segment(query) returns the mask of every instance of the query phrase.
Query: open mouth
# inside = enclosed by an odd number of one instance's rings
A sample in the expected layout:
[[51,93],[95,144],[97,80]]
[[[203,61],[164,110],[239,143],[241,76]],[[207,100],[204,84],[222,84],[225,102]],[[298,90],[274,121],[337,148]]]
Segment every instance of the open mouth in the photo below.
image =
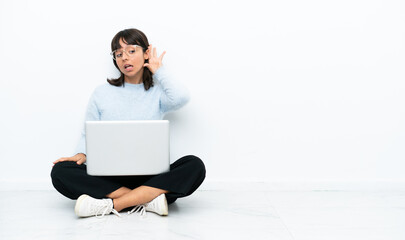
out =
[[124,67],[126,70],[130,70],[133,69],[133,65],[125,64]]

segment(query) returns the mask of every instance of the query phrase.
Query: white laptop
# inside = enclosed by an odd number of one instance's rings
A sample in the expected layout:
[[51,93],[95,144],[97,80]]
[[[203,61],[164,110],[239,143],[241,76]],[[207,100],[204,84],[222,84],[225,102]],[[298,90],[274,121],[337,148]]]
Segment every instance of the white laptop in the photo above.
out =
[[170,167],[169,138],[169,121],[165,120],[149,120],[145,121],[86,121],[86,157],[87,171],[88,175],[103,176],[134,175],[151,175],[163,173],[169,171]]

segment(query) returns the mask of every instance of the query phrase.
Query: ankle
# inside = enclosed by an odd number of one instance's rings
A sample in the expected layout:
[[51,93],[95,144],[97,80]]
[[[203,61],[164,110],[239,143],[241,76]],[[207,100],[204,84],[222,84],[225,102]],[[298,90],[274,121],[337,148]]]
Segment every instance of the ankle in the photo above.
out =
[[124,208],[120,208],[119,205],[119,201],[116,200],[118,199],[112,199],[113,203],[113,209],[114,209],[118,212],[119,212]]

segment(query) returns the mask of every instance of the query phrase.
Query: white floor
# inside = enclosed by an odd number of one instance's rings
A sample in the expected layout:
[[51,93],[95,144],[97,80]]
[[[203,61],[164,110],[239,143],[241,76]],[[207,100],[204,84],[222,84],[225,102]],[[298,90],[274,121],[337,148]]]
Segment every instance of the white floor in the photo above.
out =
[[146,219],[136,214],[128,215],[124,213],[122,219],[112,214],[99,219],[95,217],[80,219],[75,216],[73,209],[75,202],[64,198],[55,191],[0,191],[0,239],[130,239],[264,239],[325,240],[334,239],[401,240],[405,239],[405,191],[276,191],[255,189],[239,191],[224,188],[220,190],[199,190],[188,198],[180,199],[169,207],[169,216],[164,218],[148,212]]

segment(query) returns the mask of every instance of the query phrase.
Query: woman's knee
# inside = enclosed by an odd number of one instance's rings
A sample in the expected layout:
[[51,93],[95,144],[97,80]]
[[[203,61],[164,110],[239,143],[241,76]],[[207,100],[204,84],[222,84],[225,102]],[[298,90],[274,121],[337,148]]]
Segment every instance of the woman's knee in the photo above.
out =
[[205,165],[202,160],[198,157],[193,155],[188,155],[190,156],[186,156],[188,160],[187,161],[187,170],[189,173],[191,186],[190,191],[186,194],[189,195],[197,189],[202,183],[205,179],[206,175],[206,170]]
[[57,163],[52,167],[51,174],[51,178],[53,179],[58,177],[58,175],[60,175],[61,170],[62,172],[63,167],[62,165],[64,164],[60,164],[63,162],[59,162]]
[[71,199],[77,199],[78,197],[70,191],[69,184],[71,177],[72,179],[72,174],[74,174],[74,172],[78,165],[74,162],[57,162],[53,167],[51,171],[51,177],[52,183],[55,189],[63,195]]
[[63,176],[68,175],[71,170],[76,168],[80,168],[81,167],[74,162],[68,161],[64,161],[66,162],[59,162],[54,165],[51,171],[51,178],[54,179],[59,178],[63,178]]
[[190,166],[190,168],[197,172],[202,176],[205,176],[206,172],[205,164],[203,162],[199,157],[192,155],[191,155],[186,156],[186,157]]
[[59,162],[55,164],[52,168],[51,173],[51,177],[54,178],[58,176],[62,171],[63,173],[64,165],[66,165],[65,162]]

